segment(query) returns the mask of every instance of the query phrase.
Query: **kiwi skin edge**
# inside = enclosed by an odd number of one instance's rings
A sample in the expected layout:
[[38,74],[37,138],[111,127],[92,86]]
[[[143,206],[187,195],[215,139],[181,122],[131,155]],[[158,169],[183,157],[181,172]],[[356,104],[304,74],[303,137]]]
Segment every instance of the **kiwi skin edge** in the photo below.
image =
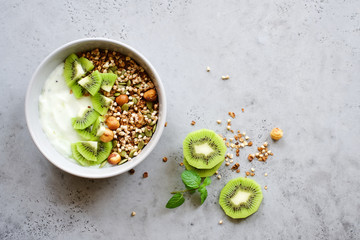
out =
[[220,167],[223,163],[224,161],[221,162],[213,168],[209,169],[198,169],[194,167],[189,164],[185,157],[184,157],[183,161],[184,165],[187,170],[192,170],[198,173],[200,177],[208,177],[213,175]]

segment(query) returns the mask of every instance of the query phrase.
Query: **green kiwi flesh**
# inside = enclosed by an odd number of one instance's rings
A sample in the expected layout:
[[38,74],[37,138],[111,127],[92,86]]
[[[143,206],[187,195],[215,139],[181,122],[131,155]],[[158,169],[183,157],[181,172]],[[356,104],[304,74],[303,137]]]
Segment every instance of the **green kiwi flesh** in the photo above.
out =
[[63,75],[68,86],[70,87],[79,79],[86,74],[85,73],[85,72],[77,56],[74,53],[72,54],[66,58],[64,66],[64,70]]
[[102,73],[101,76],[102,76],[102,80],[101,89],[102,89],[107,92],[110,92],[117,78],[117,75],[113,73]]
[[78,83],[79,84],[84,88],[93,96],[99,91],[102,81],[101,75],[98,71],[94,71],[89,75],[79,80]]
[[97,141],[98,139],[98,137],[92,133],[91,127],[89,127],[85,129],[76,129],[76,131],[84,140],[89,141]]
[[82,57],[77,61],[79,61],[81,65],[85,72],[88,72],[94,69],[94,67],[93,63],[89,60],[83,57]]
[[106,159],[107,159],[111,152],[113,147],[112,142],[106,142],[108,143],[100,142],[98,143],[97,158],[97,163],[101,163]]
[[90,161],[83,157],[77,149],[77,145],[78,144],[74,143],[72,145],[71,143],[72,157],[72,158],[76,160],[80,165],[85,166],[90,166],[95,165],[98,163],[94,161]]
[[192,170],[198,173],[200,177],[206,177],[211,176],[219,169],[223,162],[223,161],[218,164],[213,168],[209,169],[198,169],[192,166],[187,162],[186,158],[184,158],[183,161],[184,165],[187,170]]
[[202,129],[189,133],[183,142],[183,154],[189,164],[194,167],[198,169],[211,169],[220,163],[224,161],[226,149],[225,143],[221,137],[213,131],[208,129]]
[[236,219],[241,218],[245,218],[249,216],[257,211],[262,201],[263,197],[260,185],[255,181],[251,179],[247,178],[240,177],[235,179],[230,180],[221,191],[219,199],[219,203],[226,215],[232,218]]
[[98,93],[91,97],[92,104],[95,110],[101,115],[105,115],[107,112],[110,106],[113,102],[113,100],[107,97],[106,97],[99,93]]
[[80,115],[71,119],[72,120],[72,124],[75,130],[76,129],[84,129],[92,125],[100,115],[92,108],[86,108],[86,109],[82,111]]
[[77,142],[76,145],[78,151],[86,160],[93,161],[97,161],[97,154],[98,146],[98,142],[94,141],[83,141],[81,142]]
[[86,90],[76,82],[71,86],[71,89],[73,93],[76,98],[81,98],[84,94]]
[[104,120],[102,116],[99,116],[94,123],[92,127],[91,134],[92,132],[92,135],[99,137],[105,132],[105,125]]

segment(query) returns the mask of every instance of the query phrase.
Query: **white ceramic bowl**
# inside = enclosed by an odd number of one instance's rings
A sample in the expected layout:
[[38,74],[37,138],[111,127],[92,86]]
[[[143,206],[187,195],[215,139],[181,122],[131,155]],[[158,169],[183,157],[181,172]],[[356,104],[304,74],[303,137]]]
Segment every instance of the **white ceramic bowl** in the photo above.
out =
[[[89,39],[82,39],[71,42],[64,45],[54,51],[43,60],[33,75],[27,90],[25,102],[25,111],[28,128],[33,139],[38,148],[49,161],[59,168],[71,174],[82,177],[91,178],[104,178],[114,176],[130,170],[145,159],[155,147],[159,140],[163,131],[166,117],[166,98],[164,88],[159,76],[154,68],[148,60],[136,50],[129,46],[117,41],[101,38],[91,38]],[[125,55],[129,56],[145,69],[155,84],[158,93],[159,107],[159,117],[156,131],[147,145],[139,155],[131,161],[122,165],[103,168],[90,168],[81,166],[71,161],[55,150],[42,129],[39,113],[39,97],[42,91],[43,86],[50,73],[70,54],[82,51],[94,49],[95,48],[107,49],[117,51]]]

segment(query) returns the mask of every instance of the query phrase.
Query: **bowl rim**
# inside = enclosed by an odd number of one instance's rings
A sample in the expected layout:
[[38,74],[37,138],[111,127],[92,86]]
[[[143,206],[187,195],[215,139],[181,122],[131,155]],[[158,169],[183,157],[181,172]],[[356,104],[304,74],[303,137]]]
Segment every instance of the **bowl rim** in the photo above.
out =
[[[148,59],[138,51],[132,47],[124,43],[111,39],[99,37],[93,38],[83,38],[71,41],[62,45],[49,53],[41,62],[37,67],[32,76],[27,88],[25,100],[25,115],[27,127],[33,141],[39,150],[47,160],[60,169],[70,174],[80,177],[94,179],[98,179],[112,177],[124,173],[142,162],[153,150],[159,141],[163,132],[167,113],[167,105],[165,89],[158,73]],[[148,147],[149,151],[145,152],[142,158],[136,160],[131,166],[120,168],[120,166],[114,166],[115,168],[119,168],[119,170],[108,173],[105,172],[102,174],[97,173],[95,176],[90,173],[74,171],[74,170],[63,166],[59,163],[53,160],[44,150],[36,136],[35,129],[31,128],[30,118],[31,112],[29,108],[31,91],[37,76],[46,63],[55,56],[70,47],[79,43],[84,44],[88,42],[95,42],[98,41],[116,45],[129,51],[138,57],[143,61],[142,66],[145,64],[151,71],[156,80],[157,90],[161,92],[162,105],[161,118],[158,120],[157,135],[152,137],[151,141]],[[62,155],[63,159],[68,161],[66,157]],[[84,167],[84,169],[95,169],[93,168],[88,168]],[[54,148],[53,146],[53,151],[58,151]],[[45,133],[43,134],[47,137]]]

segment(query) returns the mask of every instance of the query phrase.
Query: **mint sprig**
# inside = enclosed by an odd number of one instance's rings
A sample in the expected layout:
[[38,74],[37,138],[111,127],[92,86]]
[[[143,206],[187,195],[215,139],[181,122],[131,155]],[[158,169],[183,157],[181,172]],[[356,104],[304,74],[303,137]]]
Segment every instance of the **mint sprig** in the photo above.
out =
[[201,202],[202,205],[206,199],[208,194],[207,191],[206,186],[210,185],[212,180],[208,177],[206,177],[202,182],[202,180],[198,173],[194,171],[185,170],[181,175],[182,180],[186,188],[185,190],[171,192],[171,194],[174,194],[166,204],[166,208],[175,208],[181,206],[185,201],[184,195],[182,195],[186,192],[193,193],[197,190],[200,194]]

